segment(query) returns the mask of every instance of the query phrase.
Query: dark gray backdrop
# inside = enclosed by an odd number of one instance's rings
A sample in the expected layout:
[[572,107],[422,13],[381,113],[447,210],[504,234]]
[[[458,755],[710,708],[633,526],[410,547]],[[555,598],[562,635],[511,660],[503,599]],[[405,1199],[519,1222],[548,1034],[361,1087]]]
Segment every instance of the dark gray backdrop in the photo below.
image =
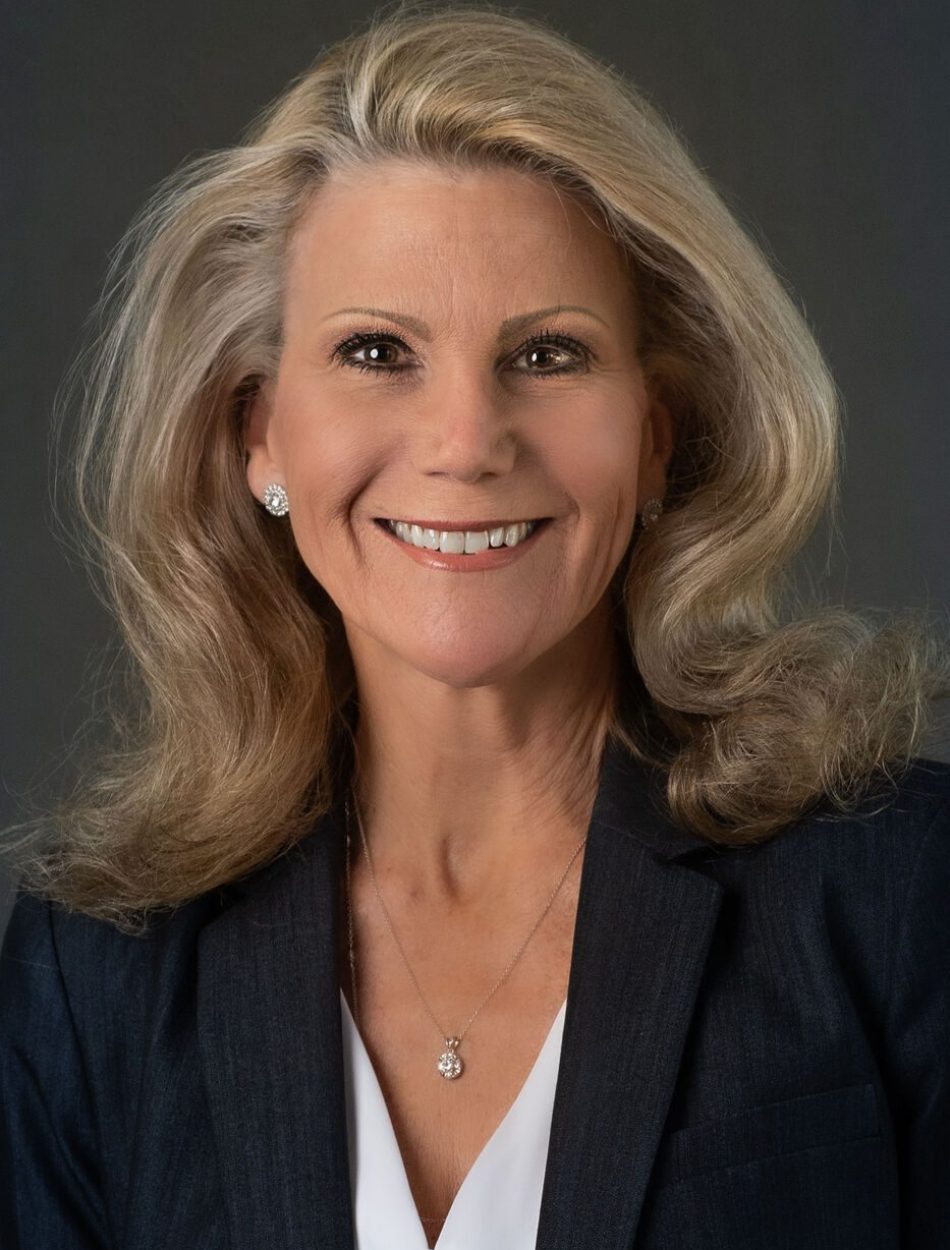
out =
[[[950,288],[946,228],[949,218],[950,7],[942,0],[783,1],[649,0],[578,5],[572,0],[517,7],[542,16],[628,73],[673,120],[698,160],[796,292],[834,370],[847,405],[841,540],[823,530],[809,546],[803,566],[828,600],[868,606],[921,605],[946,611],[950,581],[946,544],[950,442],[947,438],[946,351]],[[103,277],[108,254],[152,186],[187,157],[234,142],[252,116],[318,53],[370,13],[372,5],[320,6],[298,0],[254,4],[241,0],[94,0],[4,0],[0,33],[3,136],[3,435],[3,738],[0,766],[0,826],[21,818],[70,775],[61,762],[68,742],[88,711],[102,649],[113,636],[109,619],[51,531],[47,442],[51,405]],[[13,883],[0,880],[0,930]],[[926,753],[948,759],[946,742],[933,742]]]

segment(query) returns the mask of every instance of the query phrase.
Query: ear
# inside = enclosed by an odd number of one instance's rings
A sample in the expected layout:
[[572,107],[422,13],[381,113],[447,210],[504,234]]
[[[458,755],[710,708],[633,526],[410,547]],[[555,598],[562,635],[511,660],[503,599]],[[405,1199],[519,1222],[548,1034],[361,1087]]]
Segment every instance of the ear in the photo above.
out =
[[272,483],[285,484],[281,466],[275,449],[274,426],[274,388],[271,380],[263,380],[248,400],[244,410],[242,425],[242,436],[246,457],[246,475],[251,492],[258,500],[262,499],[266,486]]
[[651,392],[651,403],[643,425],[638,474],[638,507],[653,497],[663,499],[666,492],[666,474],[675,446],[675,420],[669,406],[654,388]]

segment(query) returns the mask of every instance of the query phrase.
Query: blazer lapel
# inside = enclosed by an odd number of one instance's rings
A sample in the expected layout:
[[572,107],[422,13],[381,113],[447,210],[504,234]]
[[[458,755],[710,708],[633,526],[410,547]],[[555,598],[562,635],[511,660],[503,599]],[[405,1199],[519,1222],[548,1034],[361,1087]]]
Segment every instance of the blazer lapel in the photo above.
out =
[[[632,1247],[651,1170],[660,1140],[720,903],[722,887],[676,860],[707,843],[675,827],[666,815],[658,778],[609,738],[584,854],[560,1061],[537,1240],[538,1250],[578,1250]],[[198,951],[198,1034],[233,1249],[252,1250],[278,1245],[284,1250],[353,1250],[353,1237],[339,990],[337,975],[337,885],[342,870],[343,816],[337,804],[299,845],[232,889],[238,898],[201,932]]]
[[198,1031],[233,1250],[316,1250],[353,1250],[353,1239],[337,953],[337,887],[342,869],[342,813],[335,806],[308,837],[235,889],[241,896],[201,932],[198,956]]
[[628,1250],[633,1246],[649,1178],[667,1115],[723,892],[721,885],[675,860],[708,843],[674,825],[667,815],[656,773],[629,760],[623,748],[609,739],[583,863],[558,1078],[536,1246],[540,1250]]

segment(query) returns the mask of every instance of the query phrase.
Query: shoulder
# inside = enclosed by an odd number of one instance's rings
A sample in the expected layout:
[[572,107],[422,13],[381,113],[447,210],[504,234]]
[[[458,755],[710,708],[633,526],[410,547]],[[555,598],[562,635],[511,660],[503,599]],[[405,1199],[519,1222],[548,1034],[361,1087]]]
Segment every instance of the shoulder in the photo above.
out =
[[822,798],[809,811],[762,842],[750,846],[710,847],[693,859],[712,875],[737,880],[780,874],[788,889],[800,882],[813,885],[817,877],[826,888],[838,882],[842,887],[885,884],[893,892],[907,891],[922,859],[950,859],[950,763],[916,756],[898,774],[877,773],[858,796],[842,807],[829,797]]
[[796,835],[804,845],[813,843],[841,856],[842,869],[860,875],[865,864],[885,865],[895,880],[908,885],[921,856],[950,854],[950,763],[915,756],[900,773],[890,776],[876,774],[859,798],[843,811],[826,798],[788,833],[793,848]]
[[950,951],[950,763],[915,757],[898,777],[873,785],[852,812],[842,813],[820,809],[805,826],[806,839],[823,848],[828,891],[844,905],[868,912],[862,917],[867,925],[884,931],[891,945],[891,971],[908,952],[901,944],[915,932],[929,943],[944,942]]
[[933,994],[940,992],[941,978],[950,978],[950,764],[916,756],[899,774],[878,776],[846,811],[827,798],[771,838],[753,846],[707,848],[690,856],[690,866],[722,885],[731,935],[744,951],[774,951],[783,959],[794,958],[797,967],[822,968],[814,976],[832,976],[862,999],[879,1020],[895,1007],[895,995],[906,985],[909,967],[918,987],[929,977]]
[[18,889],[0,947],[0,1030],[23,1051],[42,1043],[42,1035],[50,1032],[50,1021],[59,1020],[76,1042],[108,1052],[113,1045],[124,1047],[138,1034],[143,1042],[156,1004],[175,994],[177,986],[193,980],[194,954],[198,932],[223,906],[218,892],[202,896],[151,920],[144,933],[125,932],[112,923],[76,912]]
[[69,1177],[95,1176],[101,1144],[109,1145],[109,1187],[119,1190],[127,1183],[126,1158],[113,1144],[132,1140],[143,1100],[143,1076],[158,1047],[161,1051],[157,1069],[162,1089],[184,1079],[179,1068],[192,1062],[183,1040],[193,1019],[197,939],[207,921],[221,910],[217,892],[194,900],[155,920],[143,936],[124,932],[112,924],[18,891],[0,949],[0,1100],[16,1150],[54,1150],[47,1139],[55,1136],[57,1156],[68,1160]]
[[950,763],[922,757],[914,757],[892,778],[877,774],[849,817],[869,828],[879,828],[886,834],[908,837],[925,836],[933,830],[938,837],[950,830]]
[[179,1100],[194,1066],[193,1055],[182,1040],[183,1021],[189,1017],[196,937],[218,898],[200,898],[155,922],[144,937],[125,933],[109,923],[61,907],[18,889],[0,949],[0,1220],[27,1235],[42,1226],[49,1234],[48,1244],[73,1244],[81,1226],[83,1245],[113,1245],[110,1213],[124,1208],[131,1182],[129,1144],[135,1141],[144,1105],[151,1114],[156,1103],[145,1082],[156,1044],[166,1046],[151,1081]]
[[[900,773],[890,777],[878,775],[849,810],[841,811],[829,801],[824,801],[800,823],[801,841],[806,845],[814,843],[840,875],[843,884],[865,878],[878,883],[884,876],[890,890],[905,901],[922,863],[944,864],[950,868],[950,763],[915,756]],[[789,842],[794,849],[794,835]]]

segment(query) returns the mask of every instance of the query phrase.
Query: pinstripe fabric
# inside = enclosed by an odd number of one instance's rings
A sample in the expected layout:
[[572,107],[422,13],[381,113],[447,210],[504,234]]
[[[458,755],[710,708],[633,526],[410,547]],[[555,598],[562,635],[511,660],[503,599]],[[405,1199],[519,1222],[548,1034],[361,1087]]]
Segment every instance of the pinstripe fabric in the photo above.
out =
[[[537,1240],[541,1250],[946,1250],[950,1241],[950,765],[918,758],[895,790],[881,787],[846,818],[821,805],[760,847],[715,849],[670,823],[656,778],[608,743],[585,853]],[[295,849],[235,885],[185,904],[141,939],[18,895],[0,954],[0,1245],[5,1250],[353,1250],[340,1003],[335,971],[342,814],[334,808]]]

